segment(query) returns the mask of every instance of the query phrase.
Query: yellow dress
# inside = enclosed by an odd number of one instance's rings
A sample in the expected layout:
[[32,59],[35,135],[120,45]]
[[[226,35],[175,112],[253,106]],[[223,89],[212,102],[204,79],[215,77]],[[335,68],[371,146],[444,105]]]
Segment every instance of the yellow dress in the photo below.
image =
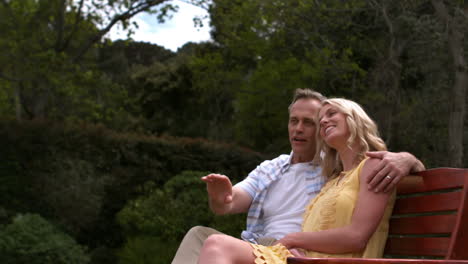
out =
[[[337,177],[328,181],[319,194],[310,202],[305,211],[302,231],[307,232],[318,231],[345,226],[351,223],[352,214],[357,201],[359,190],[359,176],[366,159],[364,159],[358,166],[349,171],[345,172],[341,180]],[[306,251],[306,257],[344,257],[367,258],[377,258],[382,256],[388,232],[388,223],[392,210],[395,198],[394,192],[387,206],[383,217],[376,231],[370,239],[364,251],[344,254],[328,254],[311,251]],[[286,263],[286,258],[293,255],[282,245],[266,246],[251,244],[255,258],[255,264],[282,264]]]

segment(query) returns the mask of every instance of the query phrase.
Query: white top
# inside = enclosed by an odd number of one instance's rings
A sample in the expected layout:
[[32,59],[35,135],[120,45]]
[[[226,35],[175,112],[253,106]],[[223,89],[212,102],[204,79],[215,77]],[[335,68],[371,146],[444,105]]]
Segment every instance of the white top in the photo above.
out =
[[[268,191],[272,184],[280,179],[290,170],[293,152],[289,155],[281,155],[274,159],[264,161],[253,170],[249,174],[244,180],[234,185],[244,190],[252,197],[252,202],[248,210],[246,230],[242,231],[241,238],[252,243],[258,243],[258,239],[265,236],[269,232],[265,231],[264,208],[265,199]],[[302,176],[305,180],[306,195],[309,197],[309,201],[315,197],[320,191],[325,182],[325,178],[321,174],[321,168],[312,162],[304,163],[310,168],[302,172]]]
[[304,176],[306,171],[311,170],[310,163],[298,163],[296,164],[292,164],[289,170],[277,181],[272,183],[266,194],[263,210],[264,215],[263,216],[265,223],[265,232],[264,237],[271,237],[276,239],[280,239],[287,234],[293,232],[300,232],[301,230],[302,219],[305,208],[310,199],[306,190],[306,180]]

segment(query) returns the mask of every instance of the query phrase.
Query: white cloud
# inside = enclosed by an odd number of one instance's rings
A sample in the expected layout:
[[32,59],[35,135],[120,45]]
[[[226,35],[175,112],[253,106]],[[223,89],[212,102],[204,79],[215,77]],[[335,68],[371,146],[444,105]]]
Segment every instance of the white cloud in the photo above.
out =
[[[173,14],[173,17],[162,24],[159,24],[155,15],[143,13],[137,15],[131,20],[138,23],[138,27],[135,32],[131,37],[136,41],[141,41],[153,43],[160,45],[170,50],[175,51],[189,41],[196,42],[206,41],[210,40],[209,27],[209,22],[207,18],[203,22],[204,26],[201,28],[194,28],[193,18],[196,16],[208,16],[207,11],[201,8],[179,1],[174,1],[179,7],[177,12]],[[113,40],[120,39],[126,39],[126,34],[120,28],[116,26],[109,32],[109,38]]]

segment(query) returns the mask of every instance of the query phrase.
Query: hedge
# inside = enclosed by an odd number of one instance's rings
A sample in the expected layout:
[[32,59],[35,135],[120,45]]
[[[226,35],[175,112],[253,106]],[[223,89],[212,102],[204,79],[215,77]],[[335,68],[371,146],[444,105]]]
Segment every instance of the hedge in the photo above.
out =
[[[80,243],[97,252],[101,259],[115,248],[119,248],[125,243],[126,237],[116,220],[116,215],[129,202],[145,194],[145,184],[150,182],[156,188],[162,188],[173,177],[185,171],[196,171],[215,172],[228,175],[235,182],[241,180],[265,158],[263,155],[241,147],[199,139],[160,137],[148,135],[115,132],[100,126],[83,124],[67,125],[44,121],[18,123],[10,120],[0,120],[0,138],[2,149],[0,153],[0,208],[12,215],[19,213],[36,213],[58,225]],[[109,258],[109,263],[116,260]]]

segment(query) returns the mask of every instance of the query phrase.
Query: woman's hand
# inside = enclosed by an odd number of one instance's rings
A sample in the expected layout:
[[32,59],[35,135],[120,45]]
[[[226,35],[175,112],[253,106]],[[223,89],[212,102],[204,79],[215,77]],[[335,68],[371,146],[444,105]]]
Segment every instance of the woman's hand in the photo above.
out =
[[283,245],[288,249],[295,248],[297,248],[297,245],[301,232],[297,232],[295,233],[290,233],[286,235],[282,238],[274,243],[275,244],[281,243]]
[[301,232],[296,232],[298,233],[291,233],[286,235],[286,236],[279,240],[274,243],[275,244],[281,243],[284,246],[296,257],[304,257],[305,255],[304,249],[300,248],[294,245],[297,244],[297,241],[301,234]]
[[289,249],[290,252],[296,257],[304,257],[305,255],[304,251],[302,249],[296,248],[292,248],[294,249]]

